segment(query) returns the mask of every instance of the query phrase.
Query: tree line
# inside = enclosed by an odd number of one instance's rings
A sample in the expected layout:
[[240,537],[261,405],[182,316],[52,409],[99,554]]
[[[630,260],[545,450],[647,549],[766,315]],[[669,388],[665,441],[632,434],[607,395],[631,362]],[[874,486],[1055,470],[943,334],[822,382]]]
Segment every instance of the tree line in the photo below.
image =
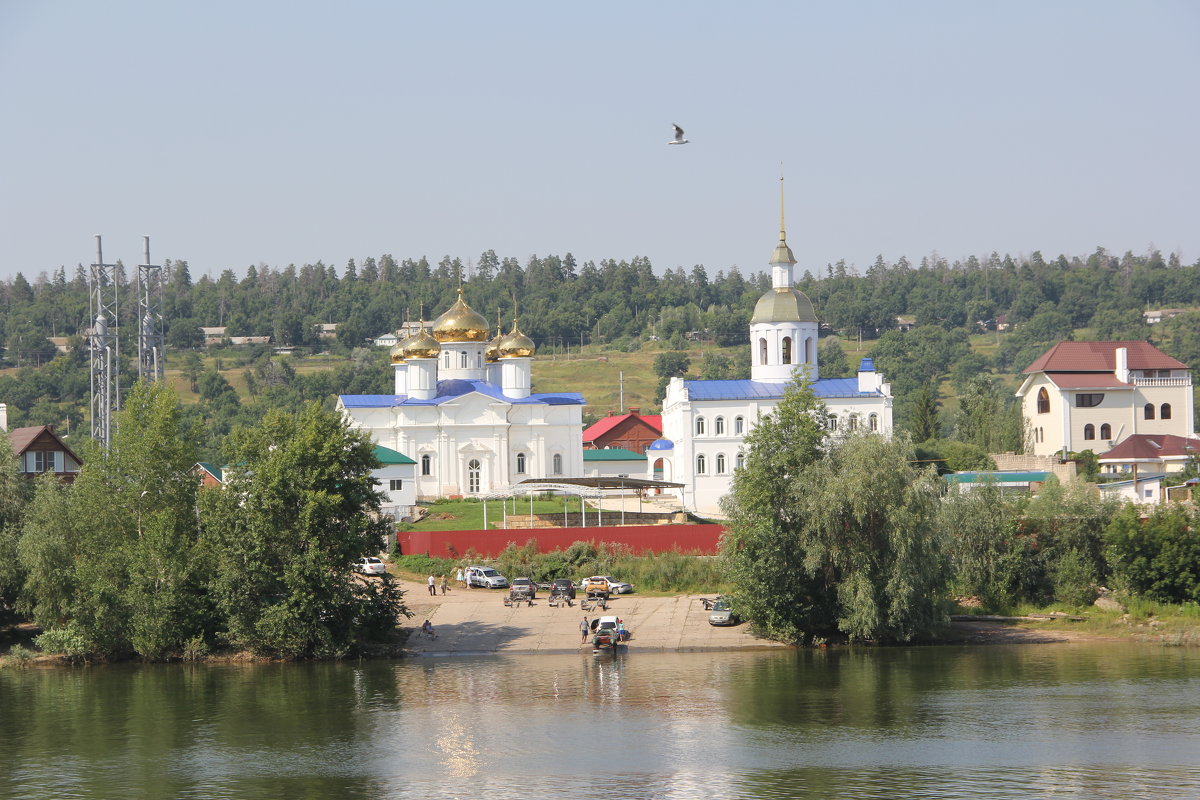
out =
[[86,443],[83,466],[73,484],[64,485],[48,472],[33,484],[19,472],[6,436],[0,435],[0,615],[12,612],[36,622],[45,630],[36,641],[44,650],[77,658],[196,659],[215,649],[245,650],[282,658],[338,656],[389,637],[404,606],[401,592],[389,577],[369,582],[356,579],[351,566],[358,557],[378,553],[391,526],[377,515],[380,503],[370,472],[377,464],[369,438],[348,430],[337,416],[313,403],[297,415],[270,411],[254,427],[238,427],[227,441],[225,486],[201,489],[196,473],[198,431],[183,417],[178,399],[168,388],[138,383],[130,392],[108,453]]
[[745,468],[737,471],[725,503],[729,532],[723,540],[721,557],[727,577],[735,583],[735,608],[763,634],[783,641],[810,643],[833,641],[907,642],[938,636],[956,598],[974,598],[987,610],[1003,612],[1024,603],[1040,605],[1056,602],[1075,607],[1091,604],[1102,585],[1122,594],[1168,603],[1200,603],[1200,510],[1174,505],[1156,508],[1144,522],[1135,506],[1098,498],[1081,481],[1061,485],[1052,477],[1036,497],[1007,495],[994,485],[962,493],[949,492],[931,467],[920,466],[910,440],[863,433],[832,440],[821,422],[826,409],[802,379],[748,435]]

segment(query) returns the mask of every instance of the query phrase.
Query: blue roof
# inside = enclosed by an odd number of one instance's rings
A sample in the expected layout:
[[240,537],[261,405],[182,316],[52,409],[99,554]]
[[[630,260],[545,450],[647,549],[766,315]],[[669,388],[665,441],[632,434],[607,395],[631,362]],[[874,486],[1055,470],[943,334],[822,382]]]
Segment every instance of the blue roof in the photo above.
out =
[[[691,400],[764,399],[782,399],[789,382],[767,382],[748,380],[686,380],[684,383]],[[814,394],[820,398],[869,397],[878,397],[882,394],[877,391],[859,392],[857,377],[820,379],[810,384]]]
[[548,393],[531,394],[528,398],[515,398],[504,395],[500,388],[493,384],[482,380],[472,380],[452,379],[438,382],[435,396],[429,400],[412,398],[406,395],[341,395],[340,399],[345,408],[389,408],[400,405],[423,406],[439,405],[455,398],[474,392],[511,404],[570,405],[585,405],[586,401],[580,393],[574,392]]
[[869,357],[865,357],[860,361],[859,370],[861,372],[874,372],[873,358]]

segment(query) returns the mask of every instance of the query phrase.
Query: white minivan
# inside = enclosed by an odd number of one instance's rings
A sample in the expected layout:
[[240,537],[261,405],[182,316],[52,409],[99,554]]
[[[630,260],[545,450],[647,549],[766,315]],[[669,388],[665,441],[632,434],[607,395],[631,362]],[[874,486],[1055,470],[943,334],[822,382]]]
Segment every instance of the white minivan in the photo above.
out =
[[468,586],[487,588],[505,588],[509,585],[507,579],[492,567],[478,566],[467,567],[465,575]]

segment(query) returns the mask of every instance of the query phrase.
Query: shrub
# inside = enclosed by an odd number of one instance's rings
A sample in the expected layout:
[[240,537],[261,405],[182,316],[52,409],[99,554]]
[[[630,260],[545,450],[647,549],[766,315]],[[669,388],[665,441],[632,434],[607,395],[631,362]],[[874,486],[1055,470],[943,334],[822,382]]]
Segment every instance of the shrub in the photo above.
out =
[[82,659],[92,654],[94,649],[84,636],[72,623],[66,627],[49,629],[35,638],[35,644],[47,653],[63,655],[73,659]]

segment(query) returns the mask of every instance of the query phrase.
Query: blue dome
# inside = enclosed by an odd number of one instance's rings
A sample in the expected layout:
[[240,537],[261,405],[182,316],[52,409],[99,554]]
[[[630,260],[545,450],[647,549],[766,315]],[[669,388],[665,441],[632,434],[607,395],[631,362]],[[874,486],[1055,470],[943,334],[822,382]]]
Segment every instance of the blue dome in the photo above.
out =
[[872,357],[864,357],[860,362],[858,372],[874,372],[875,370]]
[[672,442],[668,439],[660,438],[651,443],[647,449],[650,450],[673,450],[674,446]]

